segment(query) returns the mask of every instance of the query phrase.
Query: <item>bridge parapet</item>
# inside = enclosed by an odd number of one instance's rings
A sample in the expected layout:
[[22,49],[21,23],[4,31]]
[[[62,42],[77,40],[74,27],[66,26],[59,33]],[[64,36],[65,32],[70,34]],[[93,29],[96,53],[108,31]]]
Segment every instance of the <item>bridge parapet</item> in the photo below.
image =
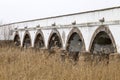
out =
[[66,25],[62,25],[50,26],[46,26],[36,27],[24,28],[26,27],[22,28],[15,28],[14,31],[18,31],[31,30],[29,31],[33,30],[37,30],[42,29],[40,30],[47,29],[52,29],[57,28],[55,29],[66,28],[80,27],[92,27],[96,26],[107,25],[111,26],[112,25],[120,25],[120,20],[116,20],[114,21],[107,21],[103,23],[99,22],[95,22],[83,23],[74,25],[70,24]]
[[[98,47],[102,47],[103,45],[102,43],[105,43],[108,40],[110,46],[114,42],[113,48],[118,48],[114,50],[120,53],[120,37],[117,35],[120,34],[120,27],[119,29],[120,23],[120,19],[119,15],[120,11],[120,7],[114,7],[116,8],[112,8],[99,10],[85,12],[74,14],[65,15],[53,17],[39,19],[26,21],[14,23],[4,25],[0,26],[0,28],[6,27],[13,26],[12,31],[13,29],[13,36],[12,40],[15,39],[20,43],[19,40],[21,41],[21,47],[23,44],[23,42],[27,42],[28,41],[33,48],[35,43],[37,47],[42,46],[43,42],[45,47],[48,48],[49,42],[51,45],[49,46],[53,46],[53,44],[52,43],[56,44],[60,47],[62,47],[57,44],[63,45],[61,46],[63,47],[61,48],[66,49],[66,43],[67,45],[69,41],[71,45],[73,46],[69,48],[73,48],[75,45],[76,44],[78,46],[78,44],[81,45],[76,48],[79,48],[82,50],[85,50],[85,52],[89,52],[90,51],[89,47],[92,45],[93,49],[97,46]],[[38,40],[41,40],[41,35],[40,33],[36,40],[36,42],[35,39],[37,35],[36,33],[40,30],[45,39],[42,39],[42,42]],[[30,34],[26,36],[25,38],[24,36],[26,32],[26,31]],[[73,28],[78,29],[72,31],[76,31],[73,33],[71,33]],[[52,33],[55,28],[56,32],[52,36]],[[16,36],[16,31],[17,33],[17,38],[13,38]],[[95,45],[93,45],[94,43],[94,39],[96,41]],[[85,47],[82,49],[80,46],[81,46]],[[104,29],[102,29],[98,27],[102,27]],[[99,39],[96,39],[96,37],[99,38]],[[100,38],[100,40],[104,40],[102,41],[99,41]],[[84,46],[81,44],[83,44],[84,41]],[[92,41],[93,43],[91,43],[91,39]],[[75,43],[75,41],[79,43]],[[91,36],[96,35],[93,37]],[[105,45],[108,46],[108,45],[109,44]],[[75,49],[75,48],[73,49],[74,51]],[[99,43],[99,45],[97,44],[98,43]],[[112,35],[112,39],[111,37]],[[53,42],[51,42],[52,40]],[[76,50],[78,51],[78,49]],[[19,38],[21,39],[18,39]],[[68,39],[69,38],[71,39]],[[60,39],[62,40],[59,40]]]

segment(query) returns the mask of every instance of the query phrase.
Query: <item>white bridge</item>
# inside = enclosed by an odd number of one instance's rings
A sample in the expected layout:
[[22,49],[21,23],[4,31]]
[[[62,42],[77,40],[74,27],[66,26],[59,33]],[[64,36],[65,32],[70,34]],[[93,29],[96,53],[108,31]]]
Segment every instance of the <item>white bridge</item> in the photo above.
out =
[[102,50],[108,50],[108,52],[113,53],[120,53],[120,7],[111,7],[113,8],[108,8],[104,9],[89,11],[77,13],[65,15],[51,17],[38,19],[25,21],[13,23],[2,25],[0,27],[0,34],[1,40],[12,40],[14,41],[16,46],[26,47],[30,47],[41,48],[51,49],[56,46],[64,50],[66,50],[70,52],[98,52]]

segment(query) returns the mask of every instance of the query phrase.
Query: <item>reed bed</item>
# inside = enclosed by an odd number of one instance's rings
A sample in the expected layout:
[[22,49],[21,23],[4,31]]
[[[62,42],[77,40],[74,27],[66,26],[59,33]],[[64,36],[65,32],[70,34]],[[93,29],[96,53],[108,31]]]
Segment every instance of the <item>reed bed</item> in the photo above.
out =
[[109,64],[106,64],[105,61],[100,62],[96,64],[91,63],[89,60],[85,62],[83,58],[84,57],[80,57],[79,61],[76,62],[76,63],[66,58],[64,62],[62,61],[61,60],[60,53],[59,49],[52,53],[54,54],[49,54],[49,51],[45,50],[26,49],[24,49],[12,47],[1,47],[0,50],[0,80],[120,80],[120,62],[119,57],[113,57],[113,55],[110,59]]

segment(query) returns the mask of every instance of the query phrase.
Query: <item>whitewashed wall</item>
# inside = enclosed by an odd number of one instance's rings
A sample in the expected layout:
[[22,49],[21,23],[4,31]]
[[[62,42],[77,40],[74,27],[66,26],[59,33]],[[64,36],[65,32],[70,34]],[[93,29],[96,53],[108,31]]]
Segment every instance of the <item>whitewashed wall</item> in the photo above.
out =
[[[0,27],[0,40],[5,40],[7,36],[9,36],[9,28],[10,26],[10,31],[15,29],[16,27],[18,30],[18,32],[21,40],[21,46],[22,46],[25,33],[25,30],[19,30],[19,29],[24,29],[25,27],[30,28],[36,27],[36,26],[40,25],[40,27],[45,27],[50,26],[54,23],[56,23],[56,25],[66,25],[70,24],[75,21],[76,21],[77,24],[87,23],[96,22],[100,22],[98,21],[104,17],[106,23],[106,21],[113,21],[120,20],[120,8],[113,8],[115,9],[101,10],[88,12],[82,13],[71,15],[59,17],[50,18],[48,19],[38,20],[23,22],[11,24],[3,26]],[[89,51],[89,47],[91,39],[95,31],[99,26],[92,26],[80,27],[78,26],[80,31],[81,31],[83,38],[85,43],[86,51]],[[109,26],[108,24],[110,31],[111,31],[116,43],[117,49],[117,50],[120,54],[120,25],[111,25]],[[57,29],[59,31],[61,38],[62,36],[63,49],[65,49],[65,47],[68,35],[72,28],[61,28]],[[41,32],[42,30],[45,40],[44,38],[45,42],[45,46],[47,49],[48,41],[49,37],[51,32],[52,32],[52,29],[42,29]],[[29,30],[29,31],[31,38],[32,43],[32,47],[34,47],[35,33],[36,35],[37,30]],[[12,40],[14,39],[15,33],[14,31],[12,35],[11,34],[9,39]],[[4,33],[7,34],[6,37],[4,34]],[[68,27],[70,27],[69,25]]]

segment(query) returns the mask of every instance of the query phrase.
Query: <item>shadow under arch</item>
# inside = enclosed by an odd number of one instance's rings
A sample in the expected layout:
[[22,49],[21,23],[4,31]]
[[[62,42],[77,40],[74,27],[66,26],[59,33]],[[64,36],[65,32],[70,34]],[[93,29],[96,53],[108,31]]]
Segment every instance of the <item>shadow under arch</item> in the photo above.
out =
[[31,37],[29,31],[25,31],[24,37],[23,40],[22,47],[27,48],[31,47],[32,45]]
[[50,49],[54,47],[57,47],[62,48],[63,46],[62,39],[60,35],[58,30],[57,29],[53,29],[51,33],[50,34],[48,41],[48,46],[47,44],[48,49]]
[[38,30],[36,33],[34,41],[34,47],[37,48],[41,48],[45,47],[45,43],[44,36],[41,30]]
[[13,40],[14,42],[15,47],[16,46],[20,46],[20,41],[21,43],[20,38],[20,37],[17,31],[16,30],[15,35]]
[[113,53],[117,52],[116,45],[115,41],[111,32],[109,29],[109,27],[105,26],[101,26],[97,28],[92,37],[91,40],[89,48],[89,51],[93,53],[99,53],[104,51],[106,53]]
[[72,28],[72,29],[69,33],[67,38],[66,45],[65,47],[68,52],[77,52],[77,53],[81,52],[85,52],[86,48],[85,50],[85,45],[83,37],[81,31],[76,27]]

